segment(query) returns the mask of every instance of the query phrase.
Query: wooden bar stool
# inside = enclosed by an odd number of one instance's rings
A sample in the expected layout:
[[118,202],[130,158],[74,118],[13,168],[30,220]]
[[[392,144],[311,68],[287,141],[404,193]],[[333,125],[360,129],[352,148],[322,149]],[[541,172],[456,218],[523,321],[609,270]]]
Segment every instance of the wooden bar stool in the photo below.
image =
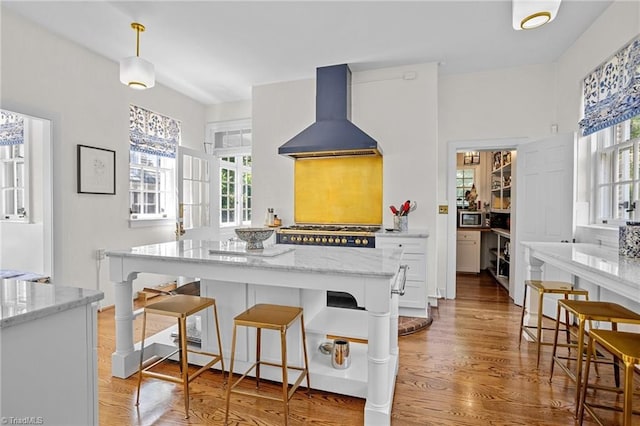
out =
[[[305,332],[303,314],[303,308],[268,304],[257,304],[235,317],[234,322],[231,355],[230,375],[233,374],[236,342],[236,332],[238,326],[253,327],[257,329],[256,342],[256,360],[234,384],[230,379],[227,390],[225,420],[226,425],[228,420],[231,393],[242,394],[272,400],[284,402],[284,411],[285,425],[288,424],[289,402],[295,391],[306,376],[308,394],[310,397],[310,386]],[[260,378],[260,365],[268,365],[282,368],[282,397],[278,398],[267,394],[258,393]],[[286,333],[296,320],[300,321],[304,359],[304,367],[292,366],[287,365],[287,350]],[[279,330],[281,343],[281,364],[274,363],[261,360],[261,333],[262,329]],[[251,392],[235,389],[238,384],[255,368],[256,374],[256,392]],[[288,369],[301,371],[299,376],[290,389],[288,382]]]
[[[579,289],[575,289],[571,283],[555,281],[527,280],[525,285],[520,327],[519,340],[519,348],[521,344],[523,331],[536,343],[536,354],[537,358],[536,369],[539,365],[540,359],[541,346],[546,345],[550,346],[554,343],[542,341],[542,330],[555,330],[552,328],[542,326],[543,312],[543,302],[545,294],[562,294],[567,301],[570,295],[577,296],[583,296],[588,301],[588,291]],[[538,303],[537,322],[536,326],[524,325],[524,319],[526,310],[527,290],[529,289],[537,291],[538,299]],[[567,338],[568,345],[570,337],[569,328],[569,318],[567,313],[565,321]],[[536,329],[535,335],[530,329]]]
[[[583,359],[585,347],[585,325],[587,321],[610,322],[612,330],[616,331],[618,323],[640,324],[640,315],[616,303],[599,301],[565,300],[558,300],[557,315],[549,383],[552,381],[555,363],[576,383],[576,407],[575,414],[577,418],[580,399]],[[577,344],[565,345],[557,345],[559,322],[562,309],[574,315],[578,321]],[[586,353],[594,355],[594,362],[596,366],[600,363],[613,365],[616,384],[619,387],[619,367],[614,357],[613,362],[608,360],[598,360],[595,356],[595,352],[589,351]],[[568,357],[557,356],[557,346],[564,346],[576,349],[576,357],[566,356]],[[571,370],[569,364],[562,361],[575,361],[576,368],[575,372]]]
[[[139,406],[141,384],[143,376],[151,377],[176,383],[183,385],[184,393],[185,419],[189,417],[189,383],[219,361],[224,380],[224,361],[222,355],[222,348],[218,322],[217,310],[215,300],[210,298],[186,295],[175,295],[165,300],[149,305],[144,308],[139,374],[137,393],[136,406]],[[173,317],[178,319],[178,348],[168,355],[143,368],[144,356],[144,347],[147,313]],[[186,320],[188,316],[192,315],[209,307],[213,307],[213,313],[218,343],[218,354],[188,348],[187,341]],[[180,377],[156,372],[150,370],[177,353],[179,353]],[[193,353],[212,357],[212,360],[189,376],[187,353]]]
[[[632,410],[633,390],[633,376],[636,364],[640,364],[640,334],[636,333],[601,330],[590,330],[588,347],[589,352],[594,349],[596,343],[612,354],[614,358],[621,360],[624,365],[624,384],[621,389],[618,384],[614,387],[593,384],[589,384],[590,357],[586,360],[584,383],[581,390],[579,425],[583,423],[585,409],[599,425],[604,425],[603,421],[596,415],[594,408],[623,412],[623,426],[632,426],[632,414],[640,414],[640,411]],[[612,405],[604,405],[593,402],[587,402],[586,393],[589,388],[611,391],[623,394],[623,407]]]

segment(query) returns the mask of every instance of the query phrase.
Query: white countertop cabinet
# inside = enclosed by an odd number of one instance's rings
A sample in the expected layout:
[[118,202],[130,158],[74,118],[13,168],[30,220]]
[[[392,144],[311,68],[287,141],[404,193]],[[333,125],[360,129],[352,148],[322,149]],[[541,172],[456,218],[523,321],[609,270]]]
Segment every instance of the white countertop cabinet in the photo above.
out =
[[456,253],[456,272],[479,273],[480,271],[481,243],[481,232],[478,230],[457,230]]
[[2,383],[0,395],[0,416],[3,424],[14,424],[18,423],[85,426],[98,424],[97,359],[97,301],[103,298],[103,293],[93,290],[14,280],[0,280],[0,299],[1,305],[0,328],[0,360]]
[[427,243],[428,233],[424,231],[414,231],[410,230],[407,232],[385,232],[376,234],[376,247],[389,249],[394,248],[402,249],[402,263],[408,265],[405,294],[399,297],[399,314],[403,316],[422,317],[428,317],[427,272]]
[[[138,369],[140,344],[133,341],[132,283],[141,271],[177,276],[198,277],[201,282],[201,295],[216,298],[224,354],[228,365],[233,317],[256,303],[272,303],[303,307],[312,388],[366,398],[363,421],[367,425],[389,425],[398,365],[397,325],[398,321],[398,295],[391,291],[398,288],[404,278],[401,267],[401,250],[310,246],[275,246],[262,252],[238,253],[235,249],[225,254],[224,242],[197,240],[182,240],[108,252],[110,273],[115,289],[116,350],[112,355],[112,375],[126,378]],[[319,353],[318,345],[333,335],[359,339],[361,343],[352,342],[352,360],[349,369],[338,370],[331,367],[330,357]],[[236,372],[243,372],[253,359],[254,331],[242,330],[237,343]],[[330,308],[326,306],[326,290],[349,292],[365,310]],[[173,348],[169,329],[145,340],[145,355],[162,354]],[[216,340],[215,330],[210,315],[201,316],[201,335],[203,350],[212,349]],[[280,347],[277,339],[264,333],[262,342],[263,358],[280,359]],[[300,362],[302,354],[297,331],[293,329],[288,334],[289,343],[288,360],[293,363]],[[280,371],[269,372],[266,368],[260,374],[269,379],[281,380]],[[189,358],[198,364],[198,357]]]

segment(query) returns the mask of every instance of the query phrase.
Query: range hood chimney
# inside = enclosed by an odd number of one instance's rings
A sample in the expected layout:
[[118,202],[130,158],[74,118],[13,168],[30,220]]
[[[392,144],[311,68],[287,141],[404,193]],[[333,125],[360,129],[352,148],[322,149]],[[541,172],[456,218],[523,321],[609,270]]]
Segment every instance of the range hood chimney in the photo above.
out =
[[295,158],[324,157],[367,155],[382,155],[382,151],[375,140],[351,122],[351,72],[347,64],[337,65],[317,68],[316,87],[316,122],[305,129],[280,147],[277,153]]

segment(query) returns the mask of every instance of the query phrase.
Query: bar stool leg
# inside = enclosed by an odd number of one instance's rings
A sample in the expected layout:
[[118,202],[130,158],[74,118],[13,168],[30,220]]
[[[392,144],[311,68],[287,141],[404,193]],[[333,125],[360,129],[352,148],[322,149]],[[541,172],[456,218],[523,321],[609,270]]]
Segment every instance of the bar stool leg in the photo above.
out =
[[142,335],[140,351],[140,358],[138,378],[137,394],[135,406],[139,406],[140,396],[140,391],[142,379],[143,359],[144,346],[146,327],[146,315],[147,315],[146,311],[143,311],[143,318]]
[[227,425],[228,423],[228,419],[230,403],[230,399],[231,391],[233,384],[232,375],[233,377],[234,360],[235,356],[236,340],[236,326],[234,322],[232,338],[231,357],[230,364],[230,368],[228,378],[228,382],[226,400],[225,419],[224,424]]
[[558,303],[557,308],[556,321],[554,335],[554,340],[552,352],[549,383],[551,383],[553,378],[555,362],[555,358],[557,353],[557,345],[559,330],[559,321],[561,313],[561,307]]
[[633,415],[632,404],[634,392],[633,385],[633,377],[635,368],[634,364],[629,362],[625,361],[624,382],[624,395],[623,416],[624,420],[623,425],[626,426],[632,426],[632,417]]
[[214,321],[216,326],[216,330],[218,346],[218,352],[220,355],[221,370],[223,382],[223,386],[225,386],[227,382],[225,381],[225,377],[224,358],[222,348],[220,330],[218,320],[218,316],[216,304],[214,300],[213,309]]
[[526,310],[526,306],[528,287],[529,286],[525,285],[524,292],[522,309],[521,316],[519,335],[518,348],[520,348],[521,344],[523,331],[524,327],[524,319]]
[[280,330],[281,344],[282,366],[282,379],[283,377],[282,387],[284,407],[285,426],[288,424],[289,407],[288,388],[288,379],[287,362],[286,327],[284,327]]
[[309,376],[308,359],[306,341],[306,334],[304,324],[304,319],[302,313],[300,317],[301,325],[302,343],[303,347],[304,361],[304,366],[306,370],[307,389],[307,393],[308,397],[311,397],[311,390]]
[[541,348],[542,328],[543,301],[544,294],[541,292],[539,292],[538,296],[537,331],[537,346],[536,350],[537,358],[536,368],[540,367],[539,366]]
[[[582,361],[583,357],[584,345],[585,319],[580,317],[579,321],[578,340],[576,359],[576,388],[575,399],[576,403],[574,417],[577,418],[579,408],[580,400],[580,396],[582,381]],[[590,354],[593,352],[593,348],[589,349],[588,347],[587,352],[587,361],[591,358]]]
[[[579,408],[578,425],[582,425],[583,423],[585,406],[586,396],[589,380],[589,376],[591,357],[587,357],[585,368],[584,389],[581,389],[580,399],[578,404]],[[591,337],[588,344],[587,353],[591,353],[595,348]]]
[[[620,367],[618,363],[618,359],[614,353],[613,357],[613,361],[614,377],[615,385],[618,389],[620,386]],[[612,322],[611,326],[613,331],[617,331],[618,329],[618,325],[616,322]]]
[[179,334],[180,355],[181,377],[183,382],[185,410],[185,419],[189,419],[189,376],[188,371],[187,348],[186,318],[183,317],[178,318]]
[[261,347],[261,328],[257,326],[256,333],[256,389],[258,389],[260,384],[260,375]]

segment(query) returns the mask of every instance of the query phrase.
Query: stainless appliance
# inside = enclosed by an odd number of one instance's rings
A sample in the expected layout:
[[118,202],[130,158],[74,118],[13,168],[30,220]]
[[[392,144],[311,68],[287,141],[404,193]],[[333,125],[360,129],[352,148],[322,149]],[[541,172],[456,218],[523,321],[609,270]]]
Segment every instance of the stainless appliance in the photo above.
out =
[[480,211],[459,210],[458,225],[460,227],[481,227],[485,226],[485,213]]
[[[281,244],[311,245],[320,246],[352,247],[365,248],[375,248],[375,232],[380,231],[380,226],[329,225],[296,225],[288,227],[283,227],[276,230],[276,243]],[[365,309],[361,307],[358,307],[356,299],[350,294],[345,292],[327,291],[327,306],[334,307],[357,309]]]
[[371,226],[341,225],[296,225],[292,226],[279,228],[276,232],[276,242],[282,244],[333,246],[352,247],[375,248],[375,232],[380,231],[380,226],[375,225]]

